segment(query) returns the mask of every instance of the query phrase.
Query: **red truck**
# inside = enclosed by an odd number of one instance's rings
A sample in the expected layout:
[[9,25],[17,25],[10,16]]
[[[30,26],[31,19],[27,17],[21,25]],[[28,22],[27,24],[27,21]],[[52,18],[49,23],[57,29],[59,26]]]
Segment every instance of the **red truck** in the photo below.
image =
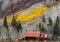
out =
[[17,38],[20,40],[24,40],[22,39],[29,40],[43,40],[47,39],[47,37],[48,35],[44,33],[38,32],[27,32],[26,31],[25,36],[24,38],[20,36]]

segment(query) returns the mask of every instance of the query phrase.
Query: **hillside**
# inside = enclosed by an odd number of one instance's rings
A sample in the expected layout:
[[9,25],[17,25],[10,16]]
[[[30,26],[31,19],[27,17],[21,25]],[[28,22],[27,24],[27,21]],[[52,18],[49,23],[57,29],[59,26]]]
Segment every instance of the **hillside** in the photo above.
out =
[[[36,31],[37,32],[38,31],[38,32],[42,32],[48,34],[48,37],[47,37],[48,39],[52,39],[53,30],[55,27],[54,26],[56,26],[56,29],[58,31],[57,29],[59,28],[59,30],[60,30],[60,24],[58,22],[60,22],[60,4],[59,3],[58,4],[56,3],[53,5],[50,6],[49,5],[47,6],[47,5],[45,5],[45,3],[42,1],[41,0],[33,0],[31,1],[29,0],[29,1],[25,0],[20,2],[20,3],[18,3],[19,4],[13,7],[13,8],[11,8],[4,11],[1,14],[3,15],[0,15],[2,19],[0,19],[0,26],[1,27],[0,30],[2,30],[0,31],[1,35],[0,35],[1,38],[0,39],[8,39],[10,37],[11,40],[16,40],[18,38],[18,36],[20,37],[21,36],[23,38],[25,37],[25,34],[27,31],[31,31],[32,32],[32,31]],[[4,18],[3,17],[5,17],[5,16],[7,17],[7,21],[5,21],[5,22],[7,22],[8,28],[7,30],[5,26],[3,26],[3,24],[4,22],[3,21],[4,21]],[[14,23],[16,22],[16,24],[14,24],[14,28],[11,23],[12,23],[12,20],[14,21]],[[14,16],[17,17],[15,18],[16,20],[13,19],[14,18]],[[59,19],[56,17],[59,16]],[[22,32],[21,32],[21,28],[22,28]],[[57,23],[57,26],[56,25],[55,23]],[[58,39],[58,36],[56,40]],[[58,22],[56,22],[58,20]],[[57,26],[59,26],[58,28]],[[17,32],[19,30],[19,32]],[[49,20],[49,19],[51,19]],[[58,19],[56,20],[56,19]],[[20,26],[22,26],[20,27]],[[44,28],[42,29],[42,28]],[[9,35],[8,34],[9,33]],[[41,1],[41,2],[40,1]],[[49,6],[49,7],[48,6]],[[50,24],[49,24],[50,23]],[[58,24],[59,24],[59,25]],[[7,32],[8,31],[8,32]],[[60,32],[60,31],[59,31]],[[59,34],[60,35],[60,34]],[[60,38],[59,39],[60,39]]]

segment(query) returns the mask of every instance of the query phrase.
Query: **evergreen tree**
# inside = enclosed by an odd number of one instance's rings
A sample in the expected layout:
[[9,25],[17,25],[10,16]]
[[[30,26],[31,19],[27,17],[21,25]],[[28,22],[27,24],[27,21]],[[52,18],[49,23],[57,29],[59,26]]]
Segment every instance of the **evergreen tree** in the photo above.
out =
[[23,31],[22,30],[22,26],[21,23],[16,22],[17,16],[13,16],[12,23],[11,23],[14,28],[15,26],[15,30],[16,28],[18,34],[19,30]]
[[44,30],[44,26],[42,26],[41,31],[42,33]]
[[41,23],[39,23],[39,31],[43,32],[44,30],[44,26],[41,25]]
[[[57,15],[56,22],[54,25],[53,32],[53,37],[54,39],[54,35],[57,36],[59,35],[59,17]],[[57,38],[58,37],[56,37],[56,38]]]
[[45,17],[45,15],[43,15],[42,20],[44,22],[46,22]]
[[18,33],[20,29],[22,32],[22,27],[21,23],[18,23],[16,27]]
[[9,31],[7,21],[6,15],[4,18],[3,26],[6,27],[7,31],[8,39],[11,40],[11,38],[9,36]]
[[57,18],[56,23],[59,24],[59,20],[60,22],[58,15]]
[[49,16],[49,25],[53,25],[51,24],[53,23],[51,18]]
[[18,31],[19,28],[18,27],[18,22],[16,21],[17,17],[18,16],[13,16],[11,26],[12,24],[12,26],[15,30],[17,34],[17,38],[18,36],[19,29]]
[[16,28],[17,22],[16,21],[17,17],[15,16],[13,16],[11,25]]
[[39,23],[39,31],[41,31],[41,23]]
[[7,20],[6,16],[5,16],[3,24],[3,26],[7,28],[8,30]]

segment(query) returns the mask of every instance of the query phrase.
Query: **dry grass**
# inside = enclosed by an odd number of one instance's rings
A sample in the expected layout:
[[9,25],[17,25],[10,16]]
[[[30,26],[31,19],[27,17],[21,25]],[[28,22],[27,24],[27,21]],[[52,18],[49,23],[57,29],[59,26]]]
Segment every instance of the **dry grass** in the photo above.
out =
[[26,40],[14,41],[7,40],[7,41],[5,40],[1,40],[0,42],[60,42],[60,41],[50,41],[44,40],[44,41],[32,40],[26,41]]

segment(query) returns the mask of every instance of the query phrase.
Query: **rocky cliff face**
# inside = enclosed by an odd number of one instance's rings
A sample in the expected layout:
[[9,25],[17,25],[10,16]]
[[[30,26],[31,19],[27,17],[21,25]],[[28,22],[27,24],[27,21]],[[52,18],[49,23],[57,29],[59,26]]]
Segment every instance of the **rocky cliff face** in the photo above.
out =
[[[7,16],[13,14],[18,11],[29,7],[36,3],[40,2],[42,0],[30,0],[32,1],[24,0],[21,1],[17,0],[18,1],[14,0],[4,0],[2,3],[1,10],[2,10],[0,14],[0,18],[5,16],[6,15]],[[14,3],[15,3],[15,4],[14,5]],[[7,6],[8,6],[8,7],[7,8]]]

